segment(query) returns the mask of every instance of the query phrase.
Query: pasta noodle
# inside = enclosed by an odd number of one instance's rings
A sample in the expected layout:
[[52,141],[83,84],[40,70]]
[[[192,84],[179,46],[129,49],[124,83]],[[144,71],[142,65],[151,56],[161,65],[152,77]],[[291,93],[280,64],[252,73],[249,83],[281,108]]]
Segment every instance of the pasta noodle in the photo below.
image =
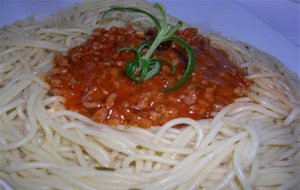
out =
[[[85,41],[95,27],[124,26],[129,23],[136,27],[148,27],[150,22],[144,17],[138,17],[133,13],[115,14],[109,20],[101,20],[101,14],[112,5],[135,6],[157,13],[150,3],[137,0],[123,1],[113,0],[107,1],[101,0],[82,3],[60,12],[53,16],[37,21],[31,18],[0,29],[0,188],[3,179],[15,189],[29,190],[44,189],[167,189],[300,189],[300,84],[298,78],[273,57],[247,44],[224,38],[216,34],[203,34],[210,38],[213,46],[225,50],[236,64],[246,71],[248,79],[254,80],[246,97],[241,98],[224,108],[211,119],[194,120],[187,118],[178,118],[170,121],[162,126],[148,129],[123,126],[111,127],[94,121],[89,118],[63,108],[64,98],[49,95],[49,86],[44,81],[45,75],[52,67],[52,60],[57,52],[65,53],[69,48]],[[186,127],[174,128],[176,124],[182,124]],[[169,21],[174,23],[176,19],[169,16]]]

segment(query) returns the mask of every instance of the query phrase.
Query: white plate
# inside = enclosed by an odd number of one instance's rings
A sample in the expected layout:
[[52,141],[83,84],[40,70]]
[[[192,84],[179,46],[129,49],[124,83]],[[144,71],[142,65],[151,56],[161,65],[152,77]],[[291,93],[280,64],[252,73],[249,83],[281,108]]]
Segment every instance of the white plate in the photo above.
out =
[[[181,19],[191,25],[199,27],[206,31],[210,31],[221,32],[222,35],[249,43],[260,49],[273,55],[285,64],[291,70],[300,76],[300,27],[299,14],[300,5],[296,3],[298,1],[236,1],[228,0],[220,1],[196,0],[192,1],[176,0],[150,0],[157,2],[164,2],[168,13]],[[0,0],[0,26],[11,23],[17,20],[26,18],[36,12],[37,19],[52,14],[57,10],[65,8],[77,2],[81,2],[83,0]],[[0,189],[3,181],[0,180]],[[7,190],[10,187],[3,187]]]

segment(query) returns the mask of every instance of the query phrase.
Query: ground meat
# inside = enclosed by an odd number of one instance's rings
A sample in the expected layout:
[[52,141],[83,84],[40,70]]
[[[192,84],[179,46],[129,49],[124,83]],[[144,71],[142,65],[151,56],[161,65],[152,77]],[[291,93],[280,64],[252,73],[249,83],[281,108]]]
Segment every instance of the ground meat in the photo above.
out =
[[113,27],[108,30],[102,28],[96,29],[91,37],[83,44],[69,50],[67,55],[57,55],[54,60],[54,68],[49,74],[46,80],[51,86],[51,94],[66,97],[65,107],[90,117],[96,121],[114,126],[119,124],[146,127],[161,125],[172,119],[180,117],[187,117],[195,119],[208,118],[213,114],[242,95],[250,83],[245,78],[243,72],[230,61],[225,51],[213,48],[210,44],[209,39],[197,34],[197,29],[189,28],[176,33],[191,46],[196,56],[196,65],[192,75],[188,82],[178,89],[167,93],[162,90],[175,84],[182,76],[186,68],[187,56],[183,48],[175,43],[165,43],[159,50],[155,52],[156,56],[162,56],[172,60],[176,68],[176,73],[172,74],[172,69],[168,63],[162,62],[162,69],[158,74],[149,80],[137,84],[127,77],[124,70],[127,63],[134,58],[134,54],[130,52],[120,52],[119,49],[125,47],[136,47],[146,39],[152,39],[155,35],[152,29],[147,32],[135,31],[132,27],[120,28]]

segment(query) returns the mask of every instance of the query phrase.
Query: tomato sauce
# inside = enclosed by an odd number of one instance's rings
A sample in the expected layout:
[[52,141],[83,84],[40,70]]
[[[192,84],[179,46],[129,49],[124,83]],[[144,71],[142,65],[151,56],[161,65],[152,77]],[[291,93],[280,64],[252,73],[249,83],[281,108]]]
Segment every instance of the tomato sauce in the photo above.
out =
[[176,32],[180,37],[191,46],[195,54],[196,64],[192,75],[188,81],[178,89],[168,92],[163,92],[164,89],[173,85],[181,78],[185,70],[188,57],[183,48],[175,43],[166,43],[155,52],[155,56],[162,56],[171,60],[176,67],[176,72],[172,74],[172,69],[169,63],[162,62],[162,70],[152,78],[141,83],[136,83],[125,75],[125,65],[135,57],[133,52],[120,52],[119,49],[125,47],[136,47],[144,41],[155,37],[155,32],[152,28],[147,31],[136,31],[131,27],[121,28],[113,27],[108,30],[101,28],[96,29],[91,37],[83,44],[69,50],[66,55],[57,55],[54,60],[54,67],[45,80],[51,85],[51,94],[65,97],[65,108],[85,115],[96,121],[113,126],[120,124],[137,126],[145,128],[153,126],[162,125],[173,118],[186,117],[194,119],[210,118],[221,109],[243,95],[250,83],[246,80],[243,72],[230,61],[225,51],[214,48],[210,45],[210,40],[198,34],[196,29],[190,28]]

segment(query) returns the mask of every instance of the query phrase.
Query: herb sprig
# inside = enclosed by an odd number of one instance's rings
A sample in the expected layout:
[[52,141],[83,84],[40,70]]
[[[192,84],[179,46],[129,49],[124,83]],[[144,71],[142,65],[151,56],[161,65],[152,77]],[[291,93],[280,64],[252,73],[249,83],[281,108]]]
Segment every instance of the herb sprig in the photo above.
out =
[[[160,57],[154,56],[155,50],[159,47],[161,43],[168,41],[173,41],[178,43],[184,48],[188,55],[188,60],[187,67],[181,79],[171,87],[164,89],[164,92],[166,92],[177,89],[185,83],[190,77],[192,73],[195,66],[195,56],[193,51],[191,47],[179,37],[175,35],[176,31],[180,29],[183,25],[182,21],[178,21],[175,25],[167,24],[167,17],[165,9],[157,3],[153,6],[160,11],[162,19],[162,23],[160,23],[157,17],[150,13],[144,10],[134,7],[114,7],[108,10],[103,13],[102,20],[112,13],[117,11],[126,12],[135,12],[143,14],[149,17],[153,22],[157,31],[157,35],[153,41],[146,40],[136,48],[126,47],[119,49],[119,51],[131,51],[135,53],[135,58],[127,63],[125,70],[126,75],[134,81],[138,83],[142,82],[156,75],[161,69],[161,63],[162,61],[166,62],[170,64],[172,69],[172,74],[177,70],[171,61],[164,57]],[[142,53],[143,49],[147,47],[148,48],[147,52],[143,56]]]

